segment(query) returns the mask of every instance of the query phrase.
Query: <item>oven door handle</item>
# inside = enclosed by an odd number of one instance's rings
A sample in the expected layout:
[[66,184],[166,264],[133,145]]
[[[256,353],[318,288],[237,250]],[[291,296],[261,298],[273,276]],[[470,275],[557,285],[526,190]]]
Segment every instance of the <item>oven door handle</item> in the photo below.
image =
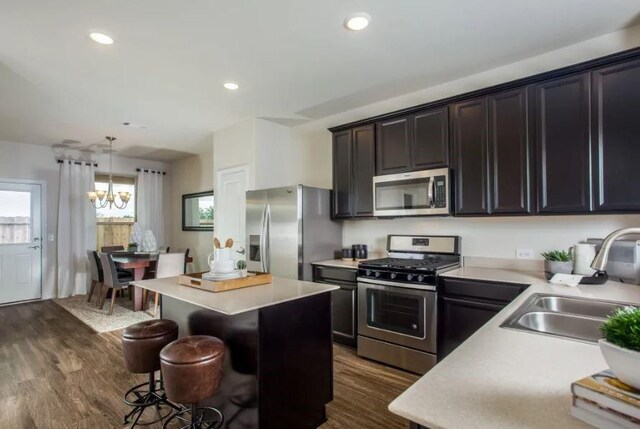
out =
[[448,297],[442,297],[443,301],[450,303],[468,306],[472,306],[478,308],[493,311],[501,311],[505,307],[504,305],[488,303],[479,301],[468,300]]
[[404,283],[373,279],[358,277],[357,279],[358,283],[363,283],[363,287],[369,285],[381,287],[395,287],[415,290],[429,292],[436,292],[436,286],[432,285],[418,284]]

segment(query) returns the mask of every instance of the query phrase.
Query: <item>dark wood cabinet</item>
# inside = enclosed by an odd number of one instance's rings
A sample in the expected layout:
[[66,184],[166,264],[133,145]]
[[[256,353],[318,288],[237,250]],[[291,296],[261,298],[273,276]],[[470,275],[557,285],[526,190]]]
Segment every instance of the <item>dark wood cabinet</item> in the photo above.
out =
[[477,215],[490,213],[488,190],[488,167],[487,144],[488,135],[487,110],[487,100],[485,97],[455,104],[451,108],[451,119],[454,171],[455,213],[462,215]]
[[449,165],[449,150],[448,109],[446,105],[442,107],[428,110],[413,115],[410,120],[411,128],[410,138],[411,156],[411,170],[420,170],[441,167]]
[[352,213],[352,188],[353,166],[353,153],[352,130],[338,132],[333,134],[333,200],[332,213],[334,218],[350,217]]
[[335,285],[341,288],[332,292],[332,314],[333,336],[334,342],[349,346],[355,348],[357,344],[357,270],[348,268],[342,268],[322,266],[315,265],[313,271],[313,281],[315,282]]
[[640,211],[640,59],[594,70],[592,74],[592,129],[593,179],[594,210],[598,212]]
[[535,116],[538,183],[538,213],[583,213],[591,211],[590,136],[589,107],[590,79],[589,72],[539,83],[534,86],[535,100]]
[[336,133],[333,136],[333,208],[332,212],[334,218],[345,218],[373,216],[373,190],[372,181],[375,171],[375,154],[374,125],[368,125]]
[[488,96],[488,136],[489,144],[490,188],[491,213],[527,214],[531,213],[531,177],[532,173],[530,148],[531,144],[529,121],[528,89],[524,87]]
[[377,175],[392,174],[408,171],[411,167],[410,150],[410,117],[402,117],[391,120],[379,122],[376,127],[376,171]]
[[373,215],[373,178],[375,174],[375,134],[373,125],[369,125],[356,128],[353,131],[353,153],[354,163],[353,186],[353,211],[352,215],[356,217],[368,217]]
[[340,218],[373,216],[371,177],[442,167],[451,165],[452,207],[455,216],[614,213],[640,213],[640,119],[640,48],[602,58],[414,107],[334,128],[334,216]]

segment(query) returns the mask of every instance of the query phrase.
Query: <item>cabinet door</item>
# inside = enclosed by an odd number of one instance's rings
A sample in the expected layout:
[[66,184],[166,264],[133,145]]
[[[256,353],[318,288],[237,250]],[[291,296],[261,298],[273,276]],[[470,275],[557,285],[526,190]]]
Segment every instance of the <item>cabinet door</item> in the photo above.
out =
[[332,292],[332,309],[333,325],[334,341],[343,344],[355,347],[357,342],[356,294],[358,290],[354,287],[343,287]]
[[448,123],[448,111],[447,106],[430,110],[414,115],[411,119],[412,132],[411,139],[411,156],[412,160],[411,167],[415,170],[419,170],[440,167],[449,165],[449,146]]
[[332,206],[333,217],[339,218],[342,217],[350,217],[352,213],[352,207],[351,203],[352,197],[352,176],[353,172],[352,165],[353,160],[352,155],[353,151],[352,144],[352,134],[351,130],[338,132],[333,134],[333,208]]
[[531,212],[531,191],[530,146],[528,112],[528,99],[527,88],[521,88],[488,96],[489,120],[489,134],[491,209],[491,213],[501,213],[524,214]]
[[636,60],[596,70],[592,73],[593,87],[593,129],[592,140],[594,191],[594,206],[596,211],[640,211],[640,61]]
[[372,181],[375,174],[375,150],[374,129],[373,125],[356,128],[353,131],[353,143],[354,163],[353,186],[353,216],[373,216],[373,188]]
[[455,104],[451,106],[451,116],[453,138],[455,179],[455,213],[459,215],[489,214],[488,187],[487,126],[487,98],[481,98]]
[[392,174],[410,170],[410,130],[408,117],[403,117],[377,123],[376,131],[376,171],[377,175]]
[[582,213],[591,211],[590,152],[589,90],[589,73],[560,78],[535,85],[535,112],[537,151],[538,193],[538,212],[543,213]]

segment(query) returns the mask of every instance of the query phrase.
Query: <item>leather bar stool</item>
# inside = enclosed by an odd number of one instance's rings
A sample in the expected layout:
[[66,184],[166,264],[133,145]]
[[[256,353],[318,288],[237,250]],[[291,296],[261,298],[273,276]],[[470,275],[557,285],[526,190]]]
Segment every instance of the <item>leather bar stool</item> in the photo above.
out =
[[221,340],[213,336],[196,335],[182,338],[173,342],[162,349],[160,357],[165,390],[168,400],[175,403],[183,404],[182,410],[172,415],[165,423],[163,428],[199,429],[203,428],[212,429],[221,427],[224,422],[224,417],[220,411],[211,407],[197,407],[198,403],[215,395],[218,391],[222,375],[225,346]]
[[[131,325],[123,330],[122,341],[125,364],[128,371],[137,374],[148,374],[148,382],[133,387],[125,393],[124,402],[134,408],[124,418],[124,424],[128,423],[130,418],[134,417],[131,428],[137,424],[145,409],[152,406],[156,408],[158,415],[158,421],[168,416],[172,408],[179,408],[167,401],[161,381],[155,379],[155,372],[161,369],[160,360],[160,353],[162,348],[178,338],[178,326],[174,321],[162,319],[158,320],[149,320]],[[162,404],[172,407],[163,415],[160,408]],[[154,422],[144,422],[149,424]]]

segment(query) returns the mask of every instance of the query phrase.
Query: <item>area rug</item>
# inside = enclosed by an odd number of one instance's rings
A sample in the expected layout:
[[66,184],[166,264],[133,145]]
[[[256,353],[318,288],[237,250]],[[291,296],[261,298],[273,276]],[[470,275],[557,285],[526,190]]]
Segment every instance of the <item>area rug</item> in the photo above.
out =
[[95,297],[91,302],[87,302],[87,295],[78,295],[76,296],[52,300],[57,304],[70,313],[97,333],[107,332],[122,329],[132,324],[143,321],[153,319],[152,313],[148,311],[133,311],[133,302],[127,297],[116,298],[113,314],[108,315],[109,302],[105,302],[104,308],[101,310],[95,306]]

